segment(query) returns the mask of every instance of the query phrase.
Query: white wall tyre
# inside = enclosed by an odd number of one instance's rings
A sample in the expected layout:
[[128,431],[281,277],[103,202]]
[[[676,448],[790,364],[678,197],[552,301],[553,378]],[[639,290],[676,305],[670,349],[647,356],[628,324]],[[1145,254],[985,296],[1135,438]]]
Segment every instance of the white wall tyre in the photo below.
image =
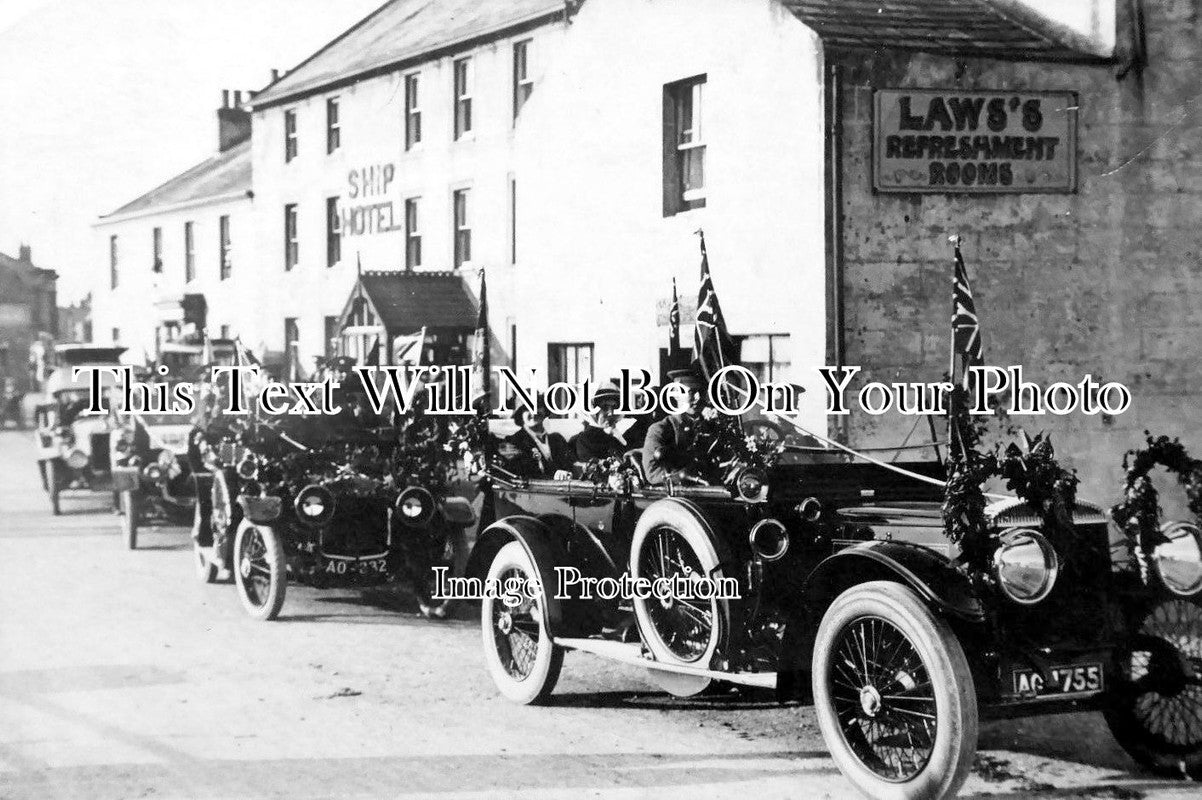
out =
[[[507,699],[520,704],[538,704],[546,701],[557,683],[562,666],[564,650],[553,643],[544,621],[545,587],[544,594],[536,598],[525,598],[515,607],[506,606],[502,600],[485,597],[481,603],[481,630],[487,670],[497,688]],[[538,572],[521,542],[512,541],[502,547],[494,558],[488,572],[488,580],[492,586],[509,578],[538,578]]]
[[218,572],[217,567],[211,561],[208,555],[208,549],[200,544],[199,539],[200,531],[205,522],[199,497],[194,507],[192,531],[193,553],[193,559],[196,576],[201,583],[210,584],[216,581]]
[[214,471],[212,484],[210,488],[210,508],[209,519],[212,548],[210,558],[218,567],[232,571],[236,568],[234,550],[232,541],[243,519],[242,508],[236,501],[237,493],[237,480],[232,470],[221,470]]
[[[641,515],[633,535],[630,559],[630,572],[633,578],[645,578],[651,581],[688,575],[722,577],[718,566],[721,562],[712,533],[696,511],[688,505],[669,500],[655,503]],[[671,596],[663,599],[634,597],[633,602],[641,638],[658,662],[709,669],[715,654],[724,643],[729,629],[729,611],[726,600],[714,598],[680,597]],[[679,696],[692,696],[708,688],[709,679],[691,677],[686,681],[656,681],[666,690]]]
[[269,526],[256,525],[244,519],[238,529],[235,537],[233,570],[238,596],[245,610],[252,618],[263,621],[275,619],[281,610],[285,597],[287,581],[286,566],[282,545],[274,529]]
[[880,800],[940,800],[954,796],[970,772],[977,746],[978,714],[974,684],[963,649],[945,621],[935,616],[910,588],[890,581],[872,581],[852,587],[840,595],[825,613],[818,630],[813,657],[812,677],[815,712],[830,754],[844,775],[865,795]]

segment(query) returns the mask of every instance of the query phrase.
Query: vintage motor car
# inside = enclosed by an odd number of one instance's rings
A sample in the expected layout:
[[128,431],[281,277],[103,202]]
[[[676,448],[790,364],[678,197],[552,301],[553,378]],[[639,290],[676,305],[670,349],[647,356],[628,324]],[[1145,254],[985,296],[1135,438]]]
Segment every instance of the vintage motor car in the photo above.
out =
[[[650,486],[639,475],[626,483],[524,479],[491,468],[491,498],[467,571],[487,588],[480,608],[486,667],[500,693],[519,704],[543,702],[554,689],[567,650],[585,651],[644,667],[654,681],[676,695],[695,695],[715,681],[774,689],[778,698],[812,701],[830,753],[849,781],[870,797],[938,798],[954,795],[972,767],[980,715],[1037,715],[1076,709],[1101,709],[1118,742],[1140,762],[1160,772],[1202,774],[1202,534],[1189,522],[1169,525],[1169,543],[1157,552],[1157,574],[1150,584],[1142,580],[1119,533],[1098,506],[1078,501],[1073,514],[1079,541],[1070,557],[1053,546],[1035,510],[1015,498],[995,501],[987,510],[989,524],[999,535],[988,584],[972,581],[958,563],[960,551],[945,535],[940,513],[945,467],[938,462],[858,463],[838,452],[788,448],[767,471],[745,469],[719,484]],[[528,587],[506,596],[501,587]],[[649,592],[629,582],[645,578]]]
[[[125,423],[121,432],[114,438],[113,477],[122,519],[123,536],[130,550],[136,548],[138,530],[141,522],[163,520],[175,523],[193,517],[198,494],[196,481],[192,477],[192,472],[205,466],[198,461],[194,439],[197,416],[137,411],[124,417]],[[181,380],[195,379],[198,385],[208,385],[206,367],[231,365],[235,357],[234,341],[227,339],[212,339],[206,345],[201,341],[166,342],[161,345],[158,363],[147,370],[147,377],[152,378],[159,374],[154,367],[166,367],[167,379],[158,382],[169,386]]]
[[[43,487],[49,497],[53,514],[61,514],[60,497],[63,492],[73,490],[108,492],[112,490],[110,438],[116,424],[110,414],[85,414],[91,398],[91,378],[87,372],[74,377],[73,368],[116,366],[125,348],[62,343],[54,348],[59,365],[46,379],[44,399],[35,407],[37,460]],[[118,379],[110,372],[97,372],[102,392],[112,389]]]
[[222,570],[231,571],[242,606],[254,619],[273,620],[281,609],[290,580],[321,588],[369,587],[409,577],[420,602],[427,603],[431,567],[447,561],[447,550],[476,519],[466,499],[433,492],[413,474],[399,469],[394,456],[399,436],[395,427],[328,430],[324,419],[297,421],[257,431],[232,470],[223,466],[213,471],[209,500],[197,504],[196,538],[198,573],[203,581],[213,582]]
[[129,549],[136,549],[139,529],[143,522],[184,523],[193,517],[196,501],[195,484],[188,455],[190,434],[193,426],[190,417],[173,414],[134,412],[122,417],[124,424],[113,436],[112,470],[113,490],[117,493],[124,541]]

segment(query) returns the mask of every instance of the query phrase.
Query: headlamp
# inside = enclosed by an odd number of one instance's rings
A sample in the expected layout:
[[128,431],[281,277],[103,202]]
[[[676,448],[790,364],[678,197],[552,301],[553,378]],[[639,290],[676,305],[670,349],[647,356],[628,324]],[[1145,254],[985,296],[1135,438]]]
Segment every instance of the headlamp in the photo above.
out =
[[994,571],[1000,590],[1014,602],[1025,605],[1035,604],[1047,597],[1054,587],[1059,567],[1058,557],[1050,542],[1039,531],[1023,528],[1016,528],[1001,533],[1001,543],[994,556]]
[[396,503],[399,519],[403,524],[413,526],[422,525],[429,521],[434,512],[434,503],[433,496],[424,488],[411,486],[402,491],[398,497]]
[[301,522],[313,525],[323,525],[332,518],[335,508],[335,500],[331,492],[325,487],[315,484],[304,487],[297,495],[294,504],[296,515]]
[[257,477],[259,466],[256,458],[252,453],[248,453],[236,464],[235,471],[238,476],[244,480],[251,480]]
[[756,470],[748,468],[741,471],[737,476],[735,482],[736,491],[740,498],[749,502],[762,502],[766,500],[767,490],[766,479],[764,475]]
[[1202,589],[1202,531],[1193,523],[1181,521],[1167,523],[1161,527],[1161,533],[1167,540],[1157,545],[1153,550],[1152,559],[1161,581],[1170,592],[1180,596],[1192,596]]
[[67,457],[66,462],[69,467],[74,470],[81,470],[88,466],[89,462],[88,455],[83,451],[79,449],[73,449]]

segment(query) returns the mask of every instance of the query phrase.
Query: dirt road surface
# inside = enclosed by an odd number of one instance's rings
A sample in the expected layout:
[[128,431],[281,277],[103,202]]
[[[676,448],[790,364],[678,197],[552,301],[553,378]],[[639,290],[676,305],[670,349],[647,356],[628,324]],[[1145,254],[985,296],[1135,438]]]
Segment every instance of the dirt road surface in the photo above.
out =
[[[478,626],[470,621],[427,622],[386,596],[290,587],[282,619],[260,624],[243,615],[230,585],[202,585],[193,578],[189,534],[179,526],[148,530],[136,552],[125,551],[107,496],[89,495],[64,500],[62,517],[53,517],[39,485],[30,434],[6,430],[0,440],[0,798],[464,798],[730,798],[841,798],[855,795],[829,759],[810,708],[775,706],[767,696],[678,701],[652,689],[638,670],[570,653],[552,707],[520,708],[499,698],[483,670]],[[1198,797],[1198,786],[1161,780],[1141,772],[1114,744],[1098,716],[1082,714],[984,725],[978,764],[963,796],[1145,798]]]

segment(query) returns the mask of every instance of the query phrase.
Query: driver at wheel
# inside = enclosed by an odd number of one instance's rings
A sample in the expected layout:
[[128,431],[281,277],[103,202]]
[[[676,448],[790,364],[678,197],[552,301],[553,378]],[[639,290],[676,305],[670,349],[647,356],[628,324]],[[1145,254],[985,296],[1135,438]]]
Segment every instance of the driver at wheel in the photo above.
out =
[[703,403],[704,382],[700,375],[690,369],[669,372],[669,378],[687,389],[686,399],[687,407],[683,413],[673,414],[651,425],[648,430],[642,453],[644,468],[650,484],[662,484],[670,478],[677,480],[698,477],[694,468],[696,464],[695,445],[697,425],[700,420]]

